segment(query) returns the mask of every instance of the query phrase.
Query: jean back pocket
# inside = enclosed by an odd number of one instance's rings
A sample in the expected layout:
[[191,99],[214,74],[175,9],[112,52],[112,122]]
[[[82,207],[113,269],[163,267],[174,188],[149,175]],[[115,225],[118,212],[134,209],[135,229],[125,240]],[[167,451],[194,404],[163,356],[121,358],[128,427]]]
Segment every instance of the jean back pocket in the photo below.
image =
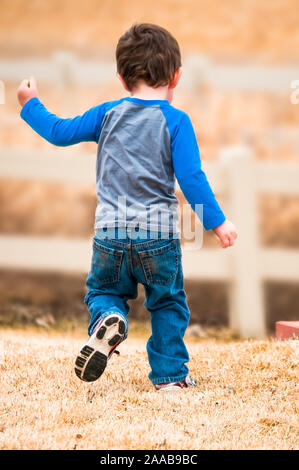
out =
[[123,255],[123,251],[112,248],[105,245],[94,239],[93,244],[93,248],[92,263],[91,270],[94,277],[98,283],[102,285],[107,284],[112,284],[118,282],[120,279],[120,272],[122,261]]
[[139,251],[139,256],[142,266],[147,284],[154,284],[167,285],[174,279],[178,272],[180,249],[178,245],[178,240],[173,240],[166,244],[158,248],[148,249],[143,251]]

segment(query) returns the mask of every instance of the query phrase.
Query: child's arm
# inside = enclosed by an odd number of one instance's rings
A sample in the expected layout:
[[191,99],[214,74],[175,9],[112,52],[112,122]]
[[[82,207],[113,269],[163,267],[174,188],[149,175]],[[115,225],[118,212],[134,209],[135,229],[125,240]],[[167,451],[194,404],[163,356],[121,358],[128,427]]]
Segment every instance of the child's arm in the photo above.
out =
[[206,230],[212,229],[216,234],[220,240],[223,248],[233,245],[237,235],[236,229],[232,223],[226,219],[215,197],[204,172],[201,167],[201,161],[196,138],[192,124],[188,115],[184,113],[179,124],[172,140],[172,155],[175,174],[179,184],[186,198],[194,210],[196,204],[203,204],[203,225]]
[[38,98],[38,92],[36,83],[33,77],[29,80],[23,80],[17,92],[18,100],[22,107],[21,116],[36,132],[52,144],[59,146],[66,146],[85,141],[92,141],[97,142],[98,140],[102,118],[102,106],[97,106],[92,108],[83,114],[72,119],[63,119],[49,112],[40,101]]

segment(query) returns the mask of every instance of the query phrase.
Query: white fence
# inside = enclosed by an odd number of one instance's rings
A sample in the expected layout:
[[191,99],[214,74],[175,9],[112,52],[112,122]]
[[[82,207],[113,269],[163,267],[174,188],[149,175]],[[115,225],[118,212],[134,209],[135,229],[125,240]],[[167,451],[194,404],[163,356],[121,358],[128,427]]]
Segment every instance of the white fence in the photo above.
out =
[[[224,280],[229,282],[230,290],[230,325],[243,337],[262,337],[266,333],[262,282],[266,280],[285,281],[299,281],[299,250],[277,249],[261,247],[258,240],[257,223],[256,195],[260,192],[299,195],[299,166],[294,164],[263,163],[255,160],[249,148],[233,147],[222,150],[218,163],[205,165],[205,170],[215,192],[224,194],[226,200],[225,211],[238,227],[239,237],[235,247],[227,249],[203,249],[196,251],[183,250],[183,261],[184,271],[186,279],[205,280]],[[91,248],[91,241],[45,237],[0,235],[0,266],[10,268],[21,268],[88,272],[90,266]],[[95,155],[83,155],[75,151],[55,149],[49,152],[27,152],[3,148],[0,152],[0,178],[24,178],[53,181],[94,182],[95,174]]]
[[[221,90],[243,91],[248,90],[272,92],[291,92],[291,82],[299,78],[299,66],[279,66],[248,63],[233,64],[214,62],[206,56],[194,54],[184,57],[183,64],[183,73],[181,85],[186,91],[192,91],[204,83],[210,83]],[[80,60],[73,54],[67,51],[59,51],[48,59],[26,59],[10,60],[0,59],[0,79],[4,81],[20,81],[25,78],[33,75],[39,80],[67,86],[71,83],[97,86],[107,81],[111,81],[117,72],[115,62],[110,61],[92,61]]]

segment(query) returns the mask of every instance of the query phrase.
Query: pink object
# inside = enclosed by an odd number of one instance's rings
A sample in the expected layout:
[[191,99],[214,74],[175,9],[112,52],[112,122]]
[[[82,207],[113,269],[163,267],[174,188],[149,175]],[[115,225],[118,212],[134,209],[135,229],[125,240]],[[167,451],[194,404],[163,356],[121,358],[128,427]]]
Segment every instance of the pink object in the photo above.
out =
[[299,338],[299,321],[278,321],[280,322],[276,322],[276,337],[278,340],[282,340],[295,337]]

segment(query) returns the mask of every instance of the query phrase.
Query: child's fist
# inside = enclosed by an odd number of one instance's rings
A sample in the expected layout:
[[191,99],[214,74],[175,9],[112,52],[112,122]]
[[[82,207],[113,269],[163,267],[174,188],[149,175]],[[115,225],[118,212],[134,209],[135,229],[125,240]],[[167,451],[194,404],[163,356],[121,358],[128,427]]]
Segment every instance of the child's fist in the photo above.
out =
[[228,220],[225,220],[222,224],[212,230],[216,233],[216,234],[220,240],[222,248],[226,248],[234,245],[234,242],[237,237],[237,234],[236,229],[233,223]]
[[28,79],[23,80],[20,85],[17,92],[18,101],[22,107],[32,98],[34,97],[38,97],[38,93],[36,81],[35,81],[34,77],[31,77],[28,81]]

